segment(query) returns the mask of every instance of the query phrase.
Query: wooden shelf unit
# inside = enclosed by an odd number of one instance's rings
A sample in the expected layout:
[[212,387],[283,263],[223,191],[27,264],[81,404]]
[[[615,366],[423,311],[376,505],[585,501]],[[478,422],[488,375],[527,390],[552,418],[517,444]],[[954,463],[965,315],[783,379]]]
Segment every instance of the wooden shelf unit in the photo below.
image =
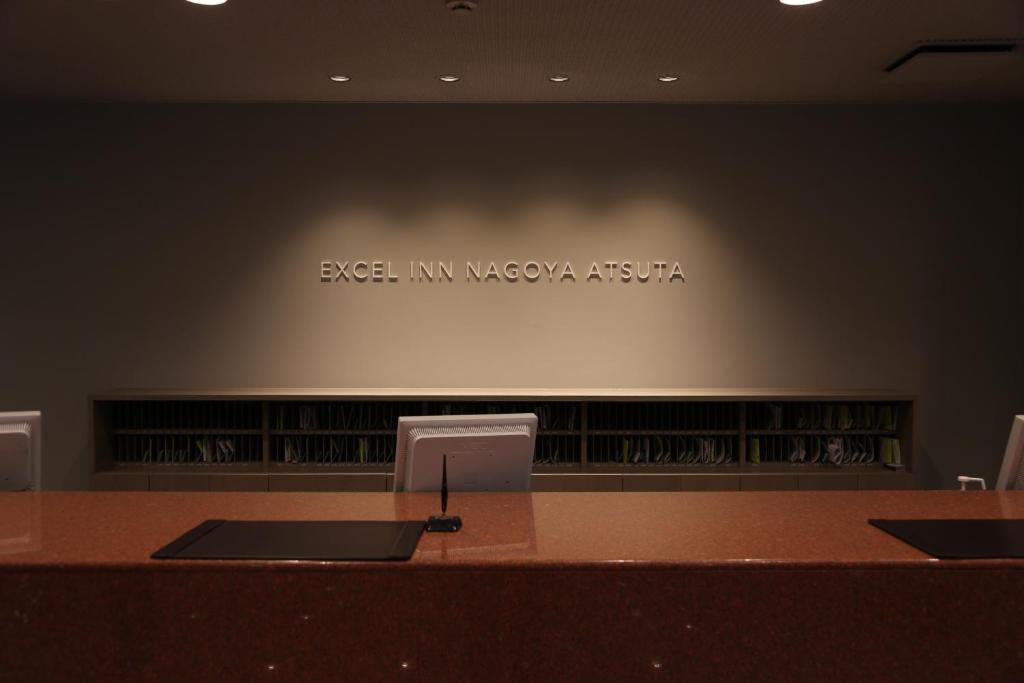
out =
[[[648,390],[314,389],[220,389],[203,391],[120,390],[90,397],[93,449],[93,488],[173,490],[390,490],[398,415],[535,412],[539,419],[533,486],[535,490],[684,490],[864,488],[913,488],[915,397],[877,392],[832,392],[797,390]],[[900,464],[887,467],[880,459],[898,449]]]

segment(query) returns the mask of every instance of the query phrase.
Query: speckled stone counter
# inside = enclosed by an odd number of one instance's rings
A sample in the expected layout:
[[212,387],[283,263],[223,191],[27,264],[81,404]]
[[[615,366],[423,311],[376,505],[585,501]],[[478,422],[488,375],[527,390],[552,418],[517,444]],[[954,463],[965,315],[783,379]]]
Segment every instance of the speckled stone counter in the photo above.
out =
[[1024,518],[1024,493],[894,492],[453,494],[449,510],[464,517],[465,529],[456,535],[425,534],[411,562],[396,563],[154,561],[148,554],[205,519],[422,519],[436,511],[436,496],[417,494],[222,493],[76,493],[0,494],[0,680],[444,680],[448,681],[531,680],[1018,680],[1024,665],[1024,561],[936,561],[865,523],[869,517]]

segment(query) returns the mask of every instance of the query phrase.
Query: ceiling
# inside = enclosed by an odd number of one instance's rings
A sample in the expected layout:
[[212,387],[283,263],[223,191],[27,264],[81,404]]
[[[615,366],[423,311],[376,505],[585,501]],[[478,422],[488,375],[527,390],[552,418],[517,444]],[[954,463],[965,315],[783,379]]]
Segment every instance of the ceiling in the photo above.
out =
[[[23,100],[488,102],[775,102],[983,100],[1024,100],[1024,0],[826,0],[816,5],[789,8],[774,0],[480,0],[475,12],[452,13],[443,0],[230,0],[223,6],[205,7],[178,0],[0,0],[0,98]],[[911,70],[887,74],[884,69],[923,42],[1002,41],[1019,44],[1010,55],[928,55]],[[441,74],[459,74],[457,83],[440,83]],[[351,76],[348,83],[331,82],[331,73]],[[562,84],[547,80],[552,73],[571,77]],[[679,75],[674,83],[658,82],[661,74]]]

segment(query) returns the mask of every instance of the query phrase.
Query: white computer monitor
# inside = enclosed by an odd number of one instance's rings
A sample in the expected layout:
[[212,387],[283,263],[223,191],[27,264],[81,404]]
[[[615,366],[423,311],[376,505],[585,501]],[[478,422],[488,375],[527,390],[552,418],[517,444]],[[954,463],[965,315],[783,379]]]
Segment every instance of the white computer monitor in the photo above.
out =
[[1024,489],[1024,415],[1016,415],[1013,420],[995,490],[1009,490]]
[[0,413],[0,491],[41,490],[41,413],[36,411]]
[[438,491],[441,487],[443,459],[447,456],[447,482],[449,491],[529,491],[538,419],[535,414],[496,414],[492,415],[452,415],[417,417],[400,417],[398,423],[394,491]]

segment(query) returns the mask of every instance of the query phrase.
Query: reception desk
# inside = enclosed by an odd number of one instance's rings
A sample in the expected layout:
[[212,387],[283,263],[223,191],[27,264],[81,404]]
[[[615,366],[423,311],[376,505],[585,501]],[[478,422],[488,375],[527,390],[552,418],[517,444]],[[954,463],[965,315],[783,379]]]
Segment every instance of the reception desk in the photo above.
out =
[[205,519],[319,520],[328,519],[422,519],[436,511],[437,496],[424,494],[98,493],[0,494],[0,680],[29,680],[489,680],[1017,680],[1024,663],[1024,560],[937,561],[866,524],[869,517],[1023,518],[1024,493],[899,492],[621,493],[452,494],[450,511],[465,519],[462,533],[424,535],[412,560],[398,563],[158,561],[148,555]]

